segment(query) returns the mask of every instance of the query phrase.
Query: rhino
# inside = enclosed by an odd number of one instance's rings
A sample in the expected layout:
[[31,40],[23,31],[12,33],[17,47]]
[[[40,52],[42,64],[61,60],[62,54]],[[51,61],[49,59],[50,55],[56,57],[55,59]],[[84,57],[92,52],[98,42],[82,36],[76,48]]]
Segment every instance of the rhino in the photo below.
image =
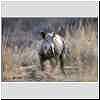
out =
[[[65,75],[64,68],[64,60],[63,60],[65,52],[65,47],[64,38],[58,34],[57,34],[54,32],[49,33],[48,31],[48,33],[42,32],[41,33],[41,34],[43,41],[41,45],[41,48],[39,54],[40,62],[41,66],[41,70],[44,70],[44,65],[43,64],[45,60],[46,62],[47,58],[49,60],[53,58],[56,60],[56,65],[57,65],[59,61],[60,63],[60,68],[63,74]],[[53,68],[55,67],[54,65]]]

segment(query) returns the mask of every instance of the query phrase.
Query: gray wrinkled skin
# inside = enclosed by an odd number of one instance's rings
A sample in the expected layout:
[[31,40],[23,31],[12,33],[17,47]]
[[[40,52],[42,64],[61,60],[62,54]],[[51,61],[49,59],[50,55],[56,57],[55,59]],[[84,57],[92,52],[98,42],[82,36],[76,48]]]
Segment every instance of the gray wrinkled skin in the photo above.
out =
[[48,59],[49,61],[51,58],[55,58],[57,63],[59,61],[60,61],[60,65],[63,72],[64,74],[63,65],[64,67],[63,62],[64,48],[65,50],[64,46],[65,48],[64,44],[64,40],[61,36],[56,34],[53,32],[52,33],[48,33],[46,34],[43,42],[42,41],[41,49],[39,55],[40,53],[40,57],[41,67],[43,67],[43,62]]

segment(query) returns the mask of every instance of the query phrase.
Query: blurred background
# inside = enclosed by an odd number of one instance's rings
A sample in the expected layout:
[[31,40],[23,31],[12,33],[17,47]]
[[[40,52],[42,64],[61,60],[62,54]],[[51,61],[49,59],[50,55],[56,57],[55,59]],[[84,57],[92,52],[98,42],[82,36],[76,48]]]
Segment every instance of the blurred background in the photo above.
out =
[[[97,54],[98,46],[98,18],[90,18],[92,17],[85,18],[75,17],[77,18],[72,17],[72,18],[67,17],[61,18],[55,18],[49,17],[44,18],[38,17],[40,18],[2,18],[2,42],[1,46],[2,50],[1,52],[2,68],[2,81],[18,81],[16,82],[23,81],[66,81],[91,82],[95,81],[95,83],[98,79],[98,52]],[[40,64],[39,57],[38,53],[40,49],[40,46],[43,40],[40,34],[41,31],[48,32],[55,32],[63,37],[64,37],[66,46],[70,49],[70,53],[68,57],[67,55],[64,60],[65,69],[66,73],[66,77],[65,77],[61,74],[59,70],[55,70],[57,71],[51,76],[54,78],[48,78],[40,69]]]

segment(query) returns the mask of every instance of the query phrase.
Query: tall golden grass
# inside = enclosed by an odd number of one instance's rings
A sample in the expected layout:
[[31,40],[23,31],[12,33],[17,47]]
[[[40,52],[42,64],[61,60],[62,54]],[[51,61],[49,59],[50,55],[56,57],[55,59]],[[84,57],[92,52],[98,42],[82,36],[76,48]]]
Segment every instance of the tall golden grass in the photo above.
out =
[[[58,73],[57,75],[55,71],[53,74],[51,73],[44,74],[47,72],[42,73],[43,77],[39,74],[41,73],[40,68],[40,64],[39,59],[38,52],[41,42],[40,40],[32,40],[32,33],[30,38],[28,32],[24,33],[26,32],[20,32],[20,30],[18,28],[22,27],[19,25],[20,26],[14,29],[18,30],[17,32],[15,31],[18,36],[22,33],[22,38],[19,39],[26,40],[22,43],[22,47],[19,48],[14,41],[14,44],[13,42],[16,37],[13,37],[11,41],[11,42],[15,45],[11,46],[7,46],[7,44],[6,43],[6,48],[4,48],[5,46],[4,40],[2,43],[3,46],[1,47],[3,48],[2,55],[2,61],[4,69],[4,71],[3,80],[8,81],[18,80],[19,79],[23,81],[28,80],[29,78],[33,81],[39,80],[35,78],[38,77],[40,78],[39,81],[43,80],[46,81],[47,76],[53,78],[50,80],[56,81],[65,81],[70,80],[79,81],[83,82],[82,81],[88,82],[87,81],[91,82],[92,81],[97,81],[98,79],[98,67],[97,60],[98,62],[97,55],[98,57],[97,49],[98,51],[97,42],[97,32],[96,27],[97,29],[97,22],[96,24],[90,23],[88,23],[88,26],[86,23],[84,27],[81,23],[80,26],[77,30],[73,30],[73,27],[70,33],[68,26],[69,27],[72,27],[69,25],[68,24],[66,28],[65,26],[64,36],[65,35],[64,37],[66,45],[67,48],[68,46],[71,50],[70,54],[64,60],[66,69],[66,73],[71,73],[73,74],[71,76],[67,74],[67,76],[65,77],[60,74],[60,72],[57,68]],[[32,41],[32,45],[31,43],[30,46],[23,47],[25,41],[26,43],[29,39]],[[51,70],[49,65],[45,68],[48,68],[47,71]],[[53,24],[49,24],[49,25],[51,28],[55,28],[51,25]],[[30,68],[29,72],[25,70],[29,68]],[[73,71],[75,68],[79,70]],[[37,74],[41,76],[36,76]],[[29,31],[30,34],[32,32],[30,31]],[[68,69],[67,67],[71,66]],[[26,36],[25,34],[27,33],[27,35]],[[19,42],[18,41],[18,40],[15,41]],[[41,78],[45,77],[44,78],[44,79]],[[9,40],[12,38],[8,39]],[[9,31],[8,33],[10,33]],[[72,73],[74,72],[74,74]],[[61,78],[61,80],[59,79]],[[61,77],[62,76],[62,79]]]

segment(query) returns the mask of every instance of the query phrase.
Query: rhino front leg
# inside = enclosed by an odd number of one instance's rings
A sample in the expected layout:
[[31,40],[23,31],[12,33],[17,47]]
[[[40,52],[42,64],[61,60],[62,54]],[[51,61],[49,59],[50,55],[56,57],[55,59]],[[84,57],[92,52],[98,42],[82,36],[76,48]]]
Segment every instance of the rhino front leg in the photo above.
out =
[[40,67],[41,71],[44,71],[44,60],[41,56],[40,58]]
[[64,70],[64,60],[63,55],[60,55],[60,66],[61,70],[64,75],[66,74]]

